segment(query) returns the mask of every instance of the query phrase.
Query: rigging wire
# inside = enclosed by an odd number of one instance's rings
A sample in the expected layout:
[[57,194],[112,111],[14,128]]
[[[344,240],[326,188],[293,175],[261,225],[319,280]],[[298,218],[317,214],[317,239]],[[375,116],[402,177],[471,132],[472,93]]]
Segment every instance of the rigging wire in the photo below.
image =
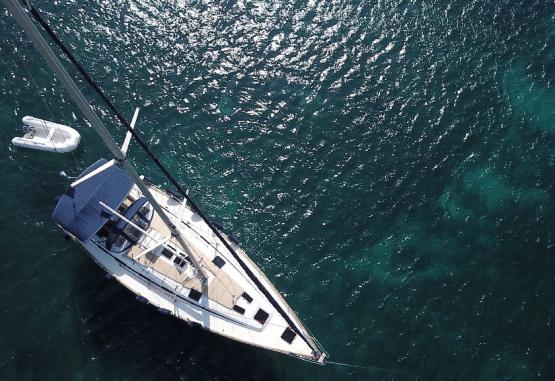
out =
[[248,276],[267,299],[294,331],[310,345],[316,352],[321,353],[322,349],[315,345],[315,341],[306,338],[306,336],[298,327],[253,272],[244,262],[231,246],[196,205],[183,188],[170,173],[131,126],[127,120],[115,106],[108,96],[102,91],[98,85],[58,37],[54,31],[44,19],[38,10],[29,0],[24,0],[27,8],[35,19],[77,69],[86,82],[91,86],[107,105],[119,121],[131,135],[134,139],[172,184],[187,201],[195,211],[214,233],[234,257]]

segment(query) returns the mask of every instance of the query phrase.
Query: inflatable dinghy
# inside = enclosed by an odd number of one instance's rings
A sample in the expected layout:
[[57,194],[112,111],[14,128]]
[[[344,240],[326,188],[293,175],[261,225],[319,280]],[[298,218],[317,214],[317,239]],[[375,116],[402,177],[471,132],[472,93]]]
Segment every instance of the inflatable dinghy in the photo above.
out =
[[23,137],[16,137],[12,139],[12,143],[17,146],[27,148],[45,151],[63,153],[73,151],[78,145],[80,141],[80,134],[75,130],[65,125],[59,124],[25,115],[22,119],[26,133]]

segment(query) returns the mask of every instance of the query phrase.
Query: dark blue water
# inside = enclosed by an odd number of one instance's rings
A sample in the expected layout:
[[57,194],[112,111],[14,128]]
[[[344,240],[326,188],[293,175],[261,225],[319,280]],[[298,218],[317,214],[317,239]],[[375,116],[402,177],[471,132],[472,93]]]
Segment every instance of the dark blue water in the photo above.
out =
[[[555,233],[554,229],[555,141],[555,2],[538,0],[462,1],[306,1],[284,2],[242,1],[90,1],[78,2],[36,2],[57,32],[128,116],[136,106],[142,107],[137,129],[208,214],[236,232],[246,250],[265,271],[335,360],[370,367],[366,369],[335,366],[318,367],[198,331],[136,302],[131,294],[105,276],[81,251],[63,239],[51,222],[52,200],[70,182],[59,171],[72,175],[108,152],[3,8],[0,12],[0,158],[3,180],[0,192],[0,378],[8,380],[349,380],[555,380]],[[10,143],[24,114],[74,125],[82,133],[82,145],[74,154],[55,155],[15,149]],[[118,140],[124,133],[92,91],[80,85]],[[133,143],[131,156],[141,172],[164,181]]]

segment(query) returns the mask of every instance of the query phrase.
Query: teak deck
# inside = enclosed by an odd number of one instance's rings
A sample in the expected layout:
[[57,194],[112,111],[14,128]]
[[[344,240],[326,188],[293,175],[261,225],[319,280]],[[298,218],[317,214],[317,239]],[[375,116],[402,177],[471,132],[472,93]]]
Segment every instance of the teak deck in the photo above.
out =
[[[200,265],[204,268],[206,272],[213,276],[209,278],[208,287],[208,298],[226,307],[231,309],[244,291],[232,278],[228,276],[224,270],[218,267],[213,263],[211,258],[207,258],[203,253],[202,250],[198,250],[191,244],[186,251],[173,237],[169,242],[180,251],[184,253],[193,250],[195,253]],[[193,288],[199,291],[203,290],[200,279],[193,277],[186,271],[184,271],[175,264],[161,255],[157,255],[152,252],[135,259],[145,248],[139,244],[135,244],[127,253],[127,256],[134,259],[139,263],[154,270],[159,273],[164,275],[187,288]],[[154,213],[148,232],[152,235],[154,232],[163,237],[169,237],[170,231],[158,215]]]

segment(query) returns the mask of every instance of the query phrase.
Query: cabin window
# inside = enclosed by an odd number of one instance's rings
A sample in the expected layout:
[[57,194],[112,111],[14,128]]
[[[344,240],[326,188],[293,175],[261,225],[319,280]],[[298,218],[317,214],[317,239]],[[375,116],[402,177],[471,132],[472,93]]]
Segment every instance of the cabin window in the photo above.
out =
[[186,260],[178,256],[176,256],[173,261],[174,263],[180,267],[183,267],[185,265],[186,261]]
[[221,268],[225,263],[225,262],[221,257],[217,256],[216,255],[212,262],[219,268]]
[[189,293],[188,297],[196,301],[199,301],[202,295],[203,294],[199,291],[195,289],[191,289],[191,291]]
[[241,296],[249,303],[250,303],[254,300],[253,299],[248,293],[244,292],[243,292]]
[[281,336],[282,339],[288,343],[291,344],[296,336],[296,334],[291,328],[287,327]]
[[173,255],[173,253],[169,250],[167,248],[163,248],[163,251],[162,249],[161,254],[165,256],[166,258],[171,259]]
[[256,320],[261,324],[263,325],[266,321],[269,316],[269,314],[265,311],[261,309],[259,309],[255,315],[254,318]]
[[245,310],[245,309],[237,305],[234,305],[233,310],[241,314],[242,315],[244,314]]

